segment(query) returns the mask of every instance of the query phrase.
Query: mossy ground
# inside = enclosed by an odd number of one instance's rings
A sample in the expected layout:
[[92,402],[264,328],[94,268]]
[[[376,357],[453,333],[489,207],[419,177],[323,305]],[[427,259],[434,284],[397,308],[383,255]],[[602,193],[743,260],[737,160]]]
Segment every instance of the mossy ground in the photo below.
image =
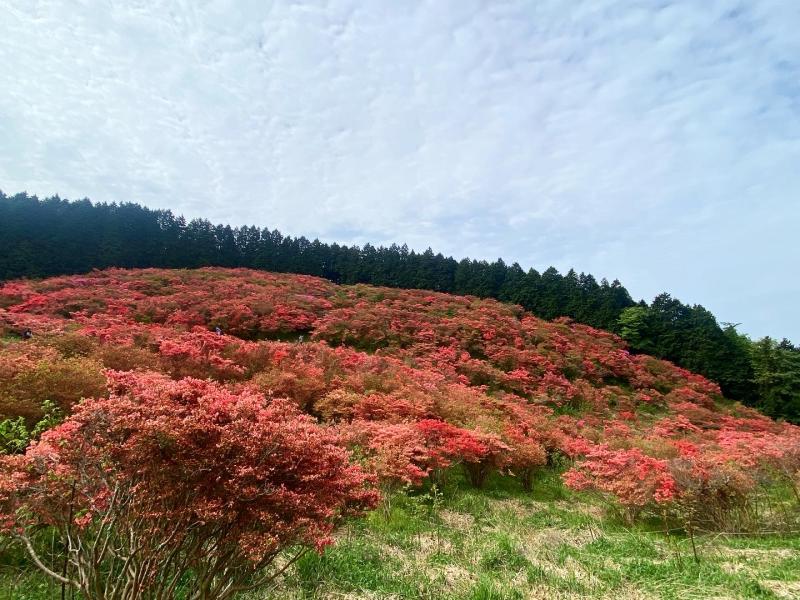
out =
[[[594,500],[565,490],[556,472],[543,472],[531,493],[523,493],[512,478],[496,478],[488,482],[486,490],[472,490],[456,476],[442,489],[394,493],[385,506],[340,532],[336,544],[322,554],[307,553],[273,589],[249,593],[245,600],[310,599],[363,599],[386,598],[474,600],[510,600],[534,598],[684,599],[697,598],[800,598],[800,535],[696,535],[697,561],[689,539],[678,531],[666,536],[657,523],[628,528]],[[60,588],[46,581],[20,561],[0,561],[0,600],[41,600],[60,597]]]

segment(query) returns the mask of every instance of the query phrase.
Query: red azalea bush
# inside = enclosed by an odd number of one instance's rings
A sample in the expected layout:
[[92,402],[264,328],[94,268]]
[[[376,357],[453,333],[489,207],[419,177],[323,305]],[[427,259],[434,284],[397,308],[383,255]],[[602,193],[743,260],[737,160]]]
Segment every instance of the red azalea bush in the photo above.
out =
[[679,416],[660,420],[646,437],[617,427],[615,432],[606,431],[607,443],[597,444],[587,441],[572,444],[578,461],[564,476],[567,486],[577,490],[592,490],[602,493],[620,505],[629,521],[646,509],[656,514],[668,514],[680,522],[707,529],[724,529],[732,527],[757,527],[763,518],[757,509],[756,497],[765,493],[775,484],[787,485],[800,504],[800,428],[781,424],[779,433],[738,431],[729,429],[703,430]]
[[495,434],[477,430],[464,429],[436,419],[428,419],[417,422],[417,427],[422,433],[432,455],[432,468],[440,471],[456,462],[463,464],[471,485],[479,488],[483,486],[488,476],[492,471],[499,470],[507,466],[511,448],[503,442],[501,438]]
[[[189,571],[195,583],[190,598],[228,598],[240,591],[265,582],[276,575],[270,567],[286,549],[325,546],[337,524],[374,506],[378,498],[362,468],[352,465],[334,432],[318,425],[285,400],[266,401],[262,395],[247,391],[235,393],[216,383],[191,379],[174,381],[158,373],[109,373],[111,397],[85,400],[64,423],[45,433],[24,455],[3,458],[0,464],[0,522],[7,533],[22,540],[43,572],[80,590],[85,598],[171,597]],[[52,526],[66,543],[71,568],[66,576],[35,551],[30,539],[41,525]]]
[[421,432],[412,423],[389,423],[373,421],[355,421],[343,427],[343,432],[350,446],[356,450],[357,454],[365,458],[368,469],[376,474],[384,490],[388,491],[406,485],[416,486],[421,484],[429,474],[430,455]]
[[665,503],[674,499],[676,492],[676,483],[669,471],[667,461],[650,457],[637,448],[614,450],[603,444],[588,448],[582,460],[564,475],[568,486],[580,490],[592,488],[603,492],[614,498],[623,507],[627,521],[632,521],[642,509],[651,505]]

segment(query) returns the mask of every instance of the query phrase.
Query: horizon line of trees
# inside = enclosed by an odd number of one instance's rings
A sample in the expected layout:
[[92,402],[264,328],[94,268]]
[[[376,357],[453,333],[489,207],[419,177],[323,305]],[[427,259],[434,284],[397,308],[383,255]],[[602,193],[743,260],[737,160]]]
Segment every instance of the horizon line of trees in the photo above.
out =
[[632,350],[664,358],[719,383],[726,396],[761,409],[771,416],[800,422],[800,349],[787,340],[779,342],[766,338],[756,342],[737,332],[733,324],[719,324],[712,313],[700,305],[687,305],[663,292],[650,303],[634,301],[620,281],[597,280],[591,275],[570,270],[562,276],[553,266],[541,272],[499,259],[493,262],[446,257],[431,250],[417,252],[404,245],[358,247],[285,236],[277,230],[252,226],[233,227],[175,215],[169,210],[155,210],[133,203],[93,203],[87,199],[71,201],[55,197],[42,199],[23,193],[10,196],[0,191],[0,280],[73,274],[111,267],[136,268],[195,268],[205,266],[239,267],[319,276],[340,284],[364,283],[381,286],[424,289],[455,294],[494,298],[518,304],[545,320],[565,315],[579,322],[618,333],[629,343]]

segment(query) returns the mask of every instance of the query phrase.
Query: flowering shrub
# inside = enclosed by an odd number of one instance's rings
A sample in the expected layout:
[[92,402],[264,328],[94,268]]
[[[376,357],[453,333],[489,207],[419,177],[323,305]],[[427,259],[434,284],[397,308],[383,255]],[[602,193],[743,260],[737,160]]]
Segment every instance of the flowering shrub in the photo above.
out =
[[476,487],[482,487],[488,475],[494,470],[503,468],[508,462],[509,447],[503,443],[498,436],[478,430],[467,430],[436,419],[427,419],[417,422],[417,428],[423,435],[431,455],[431,468],[441,470],[456,462],[462,462],[470,481]]
[[370,421],[355,421],[344,428],[344,433],[350,444],[358,449],[358,453],[367,459],[368,468],[377,475],[383,487],[387,491],[403,485],[418,485],[428,476],[431,459],[422,434],[413,424],[398,424]]
[[613,497],[625,510],[625,516],[630,522],[644,508],[653,504],[665,503],[674,499],[676,492],[676,483],[669,471],[667,462],[647,456],[640,449],[613,450],[602,444],[594,446],[587,450],[583,459],[563,476],[567,485],[577,490],[596,489]]
[[[377,497],[363,471],[350,463],[334,432],[319,426],[285,400],[268,401],[254,392],[233,393],[218,384],[192,379],[173,381],[157,373],[109,373],[111,396],[83,401],[65,422],[46,433],[21,456],[4,457],[0,462],[0,522],[7,532],[23,541],[38,567],[53,578],[80,589],[85,598],[138,598],[157,593],[169,598],[189,571],[196,584],[192,598],[225,598],[275,577],[272,562],[290,547],[322,547],[332,542],[330,535],[338,523],[375,505]],[[66,544],[71,568],[67,576],[36,553],[30,541],[32,533],[43,524],[55,528]]]
[[536,469],[547,463],[547,452],[541,438],[535,431],[510,424],[505,431],[505,441],[510,448],[509,457],[509,469],[519,477],[522,487],[527,491],[531,491],[533,484],[533,479]]
[[165,337],[160,341],[158,350],[167,371],[176,377],[195,376],[210,376],[220,380],[240,378],[247,372],[245,366],[239,363],[237,354],[245,354],[256,345],[232,337],[218,334],[199,327],[193,327],[191,331],[180,334],[174,337]]

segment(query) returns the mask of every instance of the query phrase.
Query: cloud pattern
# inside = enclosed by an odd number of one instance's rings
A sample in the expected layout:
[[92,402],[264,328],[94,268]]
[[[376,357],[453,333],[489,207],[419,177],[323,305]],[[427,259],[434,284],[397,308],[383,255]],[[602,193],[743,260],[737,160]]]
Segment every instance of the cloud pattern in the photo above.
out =
[[648,298],[665,289],[685,301],[702,303],[725,321],[741,321],[744,332],[800,338],[796,240],[800,214],[800,3],[783,0],[691,0],[636,2],[632,0],[518,1],[438,0],[415,2],[195,0],[0,0],[0,189],[106,201],[132,201],[234,224],[256,224],[335,242],[405,243],[462,257],[497,258],[543,269],[551,264],[622,280],[635,296]]

